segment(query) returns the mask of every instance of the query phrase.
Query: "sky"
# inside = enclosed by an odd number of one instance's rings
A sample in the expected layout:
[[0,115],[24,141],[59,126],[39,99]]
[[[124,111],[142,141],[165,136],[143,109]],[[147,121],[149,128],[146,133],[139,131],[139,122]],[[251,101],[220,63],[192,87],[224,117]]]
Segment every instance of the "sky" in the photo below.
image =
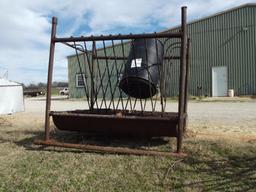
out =
[[[52,16],[58,17],[57,33],[57,37],[82,36],[100,34],[136,33],[161,31],[176,26],[180,23],[180,6],[188,6],[188,21],[192,21],[234,7],[247,3],[256,3],[256,0],[192,0],[188,1],[180,0],[11,0],[0,0],[0,77],[4,75],[8,70],[8,79],[14,81],[26,84],[42,82],[47,82],[47,71],[49,56],[49,48]],[[57,43],[55,55],[53,81],[67,81],[68,77],[67,62],[67,56],[74,54],[74,50]]]

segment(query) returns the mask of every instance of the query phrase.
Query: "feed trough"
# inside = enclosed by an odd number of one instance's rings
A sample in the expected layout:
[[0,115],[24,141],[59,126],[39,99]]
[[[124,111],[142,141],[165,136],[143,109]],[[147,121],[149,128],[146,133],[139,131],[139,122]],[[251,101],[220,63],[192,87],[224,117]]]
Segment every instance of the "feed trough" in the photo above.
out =
[[178,123],[178,117],[177,113],[164,113],[164,117],[160,112],[152,114],[150,112],[146,112],[142,115],[140,111],[136,111],[132,112],[120,110],[116,111],[108,109],[110,110],[97,110],[93,111],[89,110],[80,110],[60,112],[52,112],[51,114],[53,121],[57,128],[61,130],[83,132],[92,135],[100,135],[133,137],[142,137],[146,138],[166,136],[171,136],[176,137],[177,133],[175,128],[170,129],[170,127],[175,127]]
[[[182,139],[186,127],[187,117],[187,101],[189,46],[189,41],[187,36],[186,19],[186,7],[182,7],[181,22],[181,28],[179,32],[173,33],[169,32],[159,33],[145,33],[141,34],[88,36],[61,38],[56,37],[56,32],[57,18],[52,18],[52,30],[49,61],[47,94],[45,124],[45,139],[41,141],[35,141],[36,144],[79,148],[91,151],[94,149],[101,152],[142,154],[161,155],[171,154],[169,153],[128,149],[126,150],[108,147],[91,146],[79,144],[60,143],[50,140],[50,117],[59,130],[80,132],[89,135],[103,135],[123,137],[138,137],[143,138],[162,137],[164,136],[177,138],[177,153],[181,154]],[[53,68],[54,52],[56,43],[62,43],[70,47],[75,50],[75,56],[82,79],[86,106],[85,109],[69,111],[51,111],[51,89]],[[171,112],[166,110],[168,90],[171,88],[170,73],[173,63],[180,66],[179,79],[179,96],[178,111]]]

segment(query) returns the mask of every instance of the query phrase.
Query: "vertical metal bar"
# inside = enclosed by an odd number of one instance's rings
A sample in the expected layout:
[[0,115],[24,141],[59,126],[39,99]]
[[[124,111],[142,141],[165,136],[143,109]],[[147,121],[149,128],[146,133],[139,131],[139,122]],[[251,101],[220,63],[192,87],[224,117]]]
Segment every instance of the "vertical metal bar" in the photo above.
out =
[[86,81],[86,85],[87,93],[86,91],[87,97],[88,106],[90,109],[90,94],[89,89],[90,89],[87,77],[86,68],[87,70],[86,63],[87,63],[89,71],[90,76],[91,74],[91,66],[89,57],[87,48],[86,43],[85,41],[83,42],[84,46],[84,53],[83,51],[84,65],[85,73],[86,79],[85,77]]
[[[90,107],[89,99],[89,95],[88,90],[86,86],[87,86],[86,68],[85,66],[84,69],[84,74],[83,72],[80,60],[79,58],[78,49],[75,49],[76,56],[80,72],[80,74],[82,78],[83,83],[83,87],[85,94],[86,97],[89,105]],[[75,41],[74,44],[75,47],[79,47],[80,46],[82,50],[85,49],[81,46],[83,45],[78,44],[77,45]],[[84,59],[84,67],[85,65],[85,57]],[[85,53],[85,51],[83,51],[83,56]]]
[[52,27],[51,34],[50,49],[49,58],[48,71],[47,88],[46,99],[46,103],[45,120],[45,141],[49,140],[50,136],[50,116],[51,98],[51,92],[52,82],[53,66],[54,56],[55,46],[56,28],[57,23],[57,19],[58,18],[54,17],[52,19]]
[[[128,104],[130,104],[130,110],[132,110],[132,104],[131,97],[128,95],[127,101],[125,105],[124,111],[128,110],[127,109]],[[123,56],[125,59],[125,54],[126,56],[124,49],[124,43],[122,39],[121,38],[122,52]],[[125,71],[126,71],[126,65],[127,64],[123,63]],[[130,43],[130,48],[131,48],[133,41],[132,39]],[[128,82],[129,84],[129,81]],[[128,87],[129,89],[129,86]]]
[[[147,72],[147,76],[149,81],[151,81],[151,77],[149,71],[149,66],[150,68],[148,61],[148,44],[146,39],[143,39],[144,43],[145,53],[145,62],[147,66],[146,65]],[[153,113],[153,108],[152,95],[151,88],[150,90],[150,100],[152,104],[152,111]],[[144,109],[146,108],[143,108],[142,99],[140,99],[140,101],[142,113],[146,110]],[[144,102],[144,107],[146,106],[146,103],[147,99],[144,99],[145,103]],[[140,93],[140,97],[141,95],[141,89],[139,91]]]
[[188,94],[188,86],[189,70],[189,65],[190,49],[190,40],[188,37],[187,43],[187,47],[186,62],[186,69],[185,84],[185,94],[184,109],[185,118],[184,121],[184,131],[186,130],[187,124],[187,110]]
[[[104,69],[103,73],[101,73],[102,61],[100,66],[100,64],[97,58],[97,71],[100,79],[100,83],[97,89],[98,89],[97,94],[97,96],[100,92],[100,91],[102,92],[102,96],[99,108],[101,109],[104,103],[104,107],[107,108],[107,104],[106,99],[105,100],[107,89],[107,85],[105,89],[104,87],[104,83],[103,83],[106,72],[106,66]],[[97,55],[97,52],[96,53]]]
[[[157,67],[158,69],[158,73],[160,80],[160,87],[159,85],[160,91],[160,100],[161,110],[162,114],[161,114],[162,116],[164,111],[163,104],[163,84],[164,76],[162,72],[163,67],[164,63],[163,61],[162,65],[158,65]],[[157,62],[159,62],[158,47],[157,40],[159,39],[155,38],[155,42],[157,57]],[[156,100],[157,102],[157,97]],[[160,68],[162,69],[159,69]]]
[[[136,73],[136,77],[138,75],[138,71],[137,67],[136,56],[134,42],[134,41],[133,39],[131,43],[132,45],[132,52],[135,64],[136,68],[135,66]],[[137,102],[137,98],[135,98],[133,108],[130,110],[134,111],[136,107]],[[130,94],[130,88],[128,84],[128,91]],[[129,85],[129,80],[128,83]]]
[[187,39],[187,28],[186,23],[187,17],[186,19],[187,11],[187,7],[182,7],[181,24],[181,51],[180,58],[181,56],[180,63],[180,69],[179,88],[179,98],[178,115],[179,121],[178,126],[177,145],[177,151],[178,153],[181,152],[182,143],[184,123],[184,107],[185,91],[185,87],[186,59]]
[[[114,66],[114,64],[111,69],[110,71],[109,60],[107,59],[105,59],[107,72],[107,85],[105,90],[107,93],[108,86],[109,86],[111,97],[111,98],[108,108],[112,107],[111,106],[112,103],[113,109],[115,109],[114,98],[114,94],[112,88],[111,77],[113,72]],[[103,39],[103,49],[105,57],[106,58],[107,58],[107,54],[105,41]],[[102,99],[107,99],[105,98],[104,98]]]
[[122,70],[123,65],[122,64],[118,70],[118,66],[117,59],[115,48],[115,45],[114,40],[111,40],[113,52],[114,59],[114,63],[116,71],[116,82],[114,86],[114,95],[116,91],[117,88],[119,92],[119,96],[115,110],[118,110],[119,104],[121,100],[122,108],[123,110],[124,108],[123,99],[121,95],[121,92],[118,86],[119,82],[120,74]]
[[95,61],[96,49],[96,45],[95,41],[93,41],[92,48],[92,60],[91,65],[92,63],[91,70],[92,70],[91,73],[91,99],[90,110],[93,110],[94,106],[94,101],[95,103],[94,98],[95,100],[94,87],[94,69]]
[[[126,110],[126,106],[124,106],[124,101],[122,100],[124,100],[123,96],[122,91],[118,85],[118,87],[119,91],[122,104],[122,111],[125,111]],[[124,58],[122,63],[121,64],[119,72],[120,79],[121,81],[121,73],[123,76],[122,71],[123,71],[125,58]],[[120,42],[122,46],[121,45],[123,56],[124,57],[125,57],[123,44],[123,40],[120,41],[122,42]]]

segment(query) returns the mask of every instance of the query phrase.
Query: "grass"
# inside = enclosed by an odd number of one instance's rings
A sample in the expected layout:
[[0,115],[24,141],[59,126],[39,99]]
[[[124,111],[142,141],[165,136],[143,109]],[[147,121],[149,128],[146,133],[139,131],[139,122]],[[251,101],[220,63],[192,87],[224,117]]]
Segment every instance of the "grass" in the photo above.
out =
[[59,95],[59,91],[62,89],[60,88],[53,87],[51,90],[51,94],[54,95]]
[[[34,128],[33,130],[23,129],[18,129],[9,122],[0,118],[1,131],[0,129],[0,191],[255,191],[256,187],[256,142],[223,140],[218,140],[198,139],[195,135],[187,136],[184,141],[184,151],[188,154],[187,158],[181,159],[177,158],[155,157],[87,153],[76,150],[50,147],[44,148],[33,145],[33,139],[44,136],[40,129]],[[97,140],[89,138],[89,142],[97,142],[102,144],[148,148],[148,142],[135,140],[132,141],[115,139],[110,141],[103,139]],[[153,140],[150,148],[166,150],[174,150],[176,140],[172,139],[170,141],[162,140]],[[81,136],[74,134],[65,134],[57,132],[54,138],[72,142],[77,142],[81,141]]]

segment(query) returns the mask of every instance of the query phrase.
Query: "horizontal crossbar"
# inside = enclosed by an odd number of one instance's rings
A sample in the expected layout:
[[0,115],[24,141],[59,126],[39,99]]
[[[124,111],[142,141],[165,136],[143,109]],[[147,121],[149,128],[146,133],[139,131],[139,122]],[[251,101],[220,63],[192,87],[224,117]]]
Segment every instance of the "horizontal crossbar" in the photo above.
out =
[[34,144],[38,145],[42,145],[58,147],[71,148],[79,149],[90,152],[106,153],[115,154],[127,154],[145,156],[156,156],[175,157],[179,157],[183,158],[187,156],[187,154],[183,153],[164,152],[158,151],[147,150],[137,149],[133,149],[121,147],[112,147],[100,146],[84,144],[79,144],[63,143],[52,140],[45,141],[43,140],[36,140],[35,139]]
[[54,42],[70,42],[89,41],[93,41],[112,40],[125,40],[132,39],[151,38],[181,38],[181,33],[146,33],[144,34],[136,34],[120,35],[122,34],[116,35],[106,35],[94,36],[90,36],[84,37],[86,36],[77,37],[59,38],[56,37],[54,38],[53,39]]
[[[127,57],[120,57],[106,56],[107,57],[103,56],[96,56],[93,58],[101,60],[107,60],[105,59],[110,60],[126,60],[129,58]],[[175,59],[176,60],[181,58],[178,56],[173,56],[169,57],[167,56],[163,58],[166,60]]]

